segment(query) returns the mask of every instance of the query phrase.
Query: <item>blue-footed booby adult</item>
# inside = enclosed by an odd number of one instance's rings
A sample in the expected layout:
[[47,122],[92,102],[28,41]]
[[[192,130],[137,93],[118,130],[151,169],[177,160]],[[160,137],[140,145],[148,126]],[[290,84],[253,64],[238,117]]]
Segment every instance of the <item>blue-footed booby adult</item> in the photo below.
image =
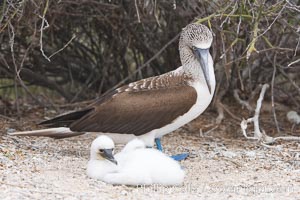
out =
[[[129,135],[137,137],[144,141],[147,146],[153,146],[155,138],[159,138],[190,122],[204,112],[212,100],[215,89],[215,78],[212,58],[209,52],[213,39],[211,31],[204,25],[192,23],[183,28],[179,41],[179,49],[182,66],[173,71],[157,76],[144,79],[128,84],[100,97],[92,104],[81,110],[61,115],[52,119],[42,122],[41,124],[52,128],[40,130],[19,132],[11,133],[11,135],[21,135],[44,136],[59,138],[70,137],[90,132],[111,133],[116,136],[111,138],[118,139],[117,143],[121,142],[126,143],[129,139],[119,139]],[[160,145],[159,140],[157,140],[158,147]]]

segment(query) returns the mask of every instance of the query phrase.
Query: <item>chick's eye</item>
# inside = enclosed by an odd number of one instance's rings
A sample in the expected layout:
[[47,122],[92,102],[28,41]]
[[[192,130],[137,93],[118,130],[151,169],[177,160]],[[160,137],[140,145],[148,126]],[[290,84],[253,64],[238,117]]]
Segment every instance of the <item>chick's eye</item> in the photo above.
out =
[[104,153],[104,150],[102,149],[99,150],[100,153]]

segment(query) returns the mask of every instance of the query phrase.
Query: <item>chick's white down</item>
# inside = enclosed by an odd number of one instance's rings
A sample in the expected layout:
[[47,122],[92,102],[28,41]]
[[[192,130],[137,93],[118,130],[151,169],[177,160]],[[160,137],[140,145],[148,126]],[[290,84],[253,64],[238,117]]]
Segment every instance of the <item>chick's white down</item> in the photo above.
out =
[[[182,184],[185,174],[177,162],[156,149],[146,148],[145,144],[140,139],[134,139],[127,144],[122,151],[114,156],[118,163],[118,165],[116,165],[110,161],[99,156],[98,151],[105,146],[108,148],[114,148],[114,144],[110,146],[106,145],[109,143],[113,144],[112,140],[106,136],[101,136],[93,141],[91,149],[91,157],[87,169],[87,175],[92,178],[98,179],[111,184],[138,185],[148,185],[152,184],[171,185],[177,185]],[[111,140],[111,142],[107,141]]]

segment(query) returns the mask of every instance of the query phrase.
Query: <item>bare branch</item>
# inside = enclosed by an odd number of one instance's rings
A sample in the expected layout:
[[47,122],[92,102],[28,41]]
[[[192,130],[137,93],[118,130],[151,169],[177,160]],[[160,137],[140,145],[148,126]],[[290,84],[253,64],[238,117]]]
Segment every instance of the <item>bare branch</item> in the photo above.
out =
[[280,133],[280,130],[279,125],[277,119],[275,108],[274,95],[274,86],[276,71],[276,54],[275,54],[273,62],[273,72],[271,86],[271,99],[272,111],[276,127],[278,133]]
[[237,100],[239,104],[240,104],[244,107],[245,106],[249,111],[253,111],[253,109],[249,103],[250,102],[245,101],[241,99],[240,98],[238,93],[238,89],[236,89],[233,91],[235,99]]
[[[43,12],[42,21],[40,29],[40,50],[45,59],[47,59],[50,63],[50,59],[49,57],[45,55],[43,48],[43,30],[47,27],[44,27],[46,19],[45,20],[45,16],[47,12],[49,4],[49,0],[46,0],[46,4]],[[47,21],[46,24],[47,25],[48,25]]]
[[[257,101],[257,106],[255,110],[255,114],[254,117],[250,118],[246,119],[248,120],[243,119],[240,124],[242,132],[245,138],[259,141],[263,145],[267,147],[269,147],[268,144],[271,144],[279,140],[292,141],[300,141],[300,137],[289,136],[281,137],[276,137],[274,138],[267,135],[263,129],[261,132],[259,125],[259,115],[262,104],[262,103],[266,89],[270,86],[268,84],[264,84],[261,91],[259,98]],[[254,124],[254,135],[253,137],[249,137],[246,131],[248,123],[250,123],[253,122]]]
[[141,23],[139,11],[137,3],[137,0],[135,0],[135,7],[137,15],[138,21],[138,23]]
[[300,58],[288,64],[288,68],[289,67],[299,62],[300,62]]
[[49,59],[58,53],[65,49],[73,40],[74,38],[75,40],[76,36],[74,34],[71,39],[60,49],[55,52],[49,56]]

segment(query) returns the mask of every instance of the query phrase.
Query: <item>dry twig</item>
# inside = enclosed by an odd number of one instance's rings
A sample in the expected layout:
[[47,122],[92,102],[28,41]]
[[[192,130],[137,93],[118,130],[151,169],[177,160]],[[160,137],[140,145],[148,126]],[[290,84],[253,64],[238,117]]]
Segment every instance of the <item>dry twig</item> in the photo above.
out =
[[[289,136],[281,137],[271,137],[266,134],[265,131],[260,129],[259,122],[259,117],[260,111],[262,104],[263,99],[266,91],[269,86],[268,84],[264,84],[261,91],[259,98],[257,101],[257,106],[255,110],[255,115],[251,118],[246,119],[248,120],[243,119],[241,122],[240,127],[241,125],[242,132],[245,137],[245,138],[259,141],[262,145],[266,146],[266,145],[275,143],[277,140],[294,141],[300,141],[300,137]],[[253,122],[254,124],[254,135],[255,136],[251,137],[248,136],[246,131],[248,123],[250,123]]]
[[248,101],[243,100],[239,97],[238,90],[239,89],[235,89],[234,92],[234,96],[235,98],[238,102],[240,104],[244,107],[246,107],[249,111],[253,111],[253,109],[251,105],[250,105]]

